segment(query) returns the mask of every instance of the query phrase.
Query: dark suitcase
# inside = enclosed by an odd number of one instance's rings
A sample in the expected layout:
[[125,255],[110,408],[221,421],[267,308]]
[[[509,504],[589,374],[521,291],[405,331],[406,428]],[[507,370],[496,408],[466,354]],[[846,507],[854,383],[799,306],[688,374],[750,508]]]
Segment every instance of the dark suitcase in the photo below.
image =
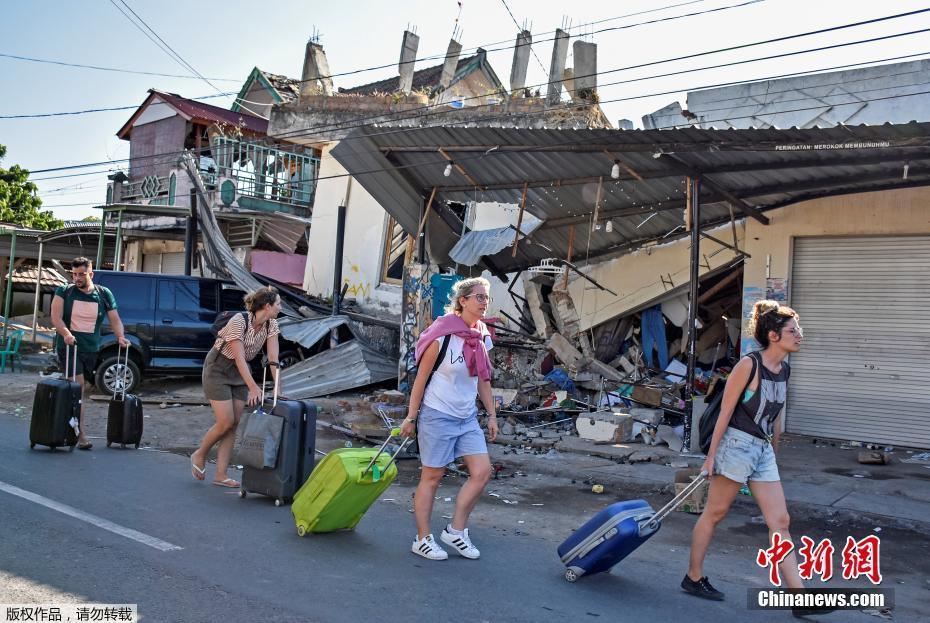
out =
[[125,362],[123,366],[122,392],[116,392],[109,403],[107,425],[107,447],[114,443],[120,444],[122,448],[128,445],[134,445],[137,450],[140,444],[143,432],[143,409],[141,401],[136,395],[126,393],[129,348],[125,348]]
[[258,469],[247,466],[243,467],[239,496],[244,499],[251,492],[274,498],[276,507],[288,502],[307,479],[314,468],[316,427],[318,408],[313,402],[293,400],[277,400],[277,385],[275,386],[270,413],[284,418],[284,424],[274,469]]
[[76,367],[76,348],[73,361],[70,352],[70,347],[66,347],[66,356],[65,377],[61,379],[44,379],[39,382],[36,388],[30,425],[30,448],[40,445],[48,446],[53,452],[57,447],[68,446],[71,452],[77,443],[77,423],[80,419],[82,394],[81,386],[72,379],[68,379],[68,365],[70,361],[72,372]]
[[656,513],[645,500],[622,501],[611,505],[594,516],[559,546],[558,553],[566,569],[564,577],[570,582],[575,582],[579,577],[608,571],[625,558],[659,530],[662,519],[679,505],[705,481],[707,475],[702,473],[671,501]]

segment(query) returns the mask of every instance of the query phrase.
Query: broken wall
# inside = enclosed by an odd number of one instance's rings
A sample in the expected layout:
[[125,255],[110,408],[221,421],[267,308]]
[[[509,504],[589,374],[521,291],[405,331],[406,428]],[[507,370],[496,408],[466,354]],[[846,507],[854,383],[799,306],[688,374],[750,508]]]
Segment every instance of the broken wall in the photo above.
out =
[[[380,282],[388,216],[378,202],[359,184],[352,179],[347,208],[342,272],[344,285],[348,285],[345,299],[354,299],[365,312],[377,315],[387,314],[395,318],[401,315],[401,286]],[[320,179],[316,190],[303,287],[310,295],[328,298],[332,296],[338,207],[343,203],[347,194],[347,171],[329,154],[335,143],[323,148],[319,173]]]
[[[603,262],[581,267],[582,271],[600,284],[616,292],[616,296],[599,289],[577,275],[571,274],[568,289],[580,318],[580,328],[584,330],[642,308],[674,292],[687,292],[690,275],[690,238],[683,238],[667,244],[652,246]],[[740,256],[734,251],[706,238],[702,238],[700,274],[702,278],[733,263]],[[733,238],[730,223],[706,232],[730,244]],[[746,236],[746,226],[744,220],[736,223],[738,245],[742,250]]]

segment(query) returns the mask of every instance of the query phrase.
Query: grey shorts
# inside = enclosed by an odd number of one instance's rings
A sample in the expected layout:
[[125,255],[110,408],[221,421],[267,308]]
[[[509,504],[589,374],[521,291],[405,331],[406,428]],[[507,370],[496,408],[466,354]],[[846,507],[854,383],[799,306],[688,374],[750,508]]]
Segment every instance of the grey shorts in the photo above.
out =
[[424,406],[420,409],[417,434],[421,464],[426,467],[439,468],[444,467],[459,457],[489,453],[476,414],[464,419]]
[[215,348],[210,351],[205,361],[202,376],[202,382],[205,395],[208,400],[226,401],[236,399],[245,402],[248,397],[248,389],[236,366],[235,361],[225,356]]
[[773,448],[770,442],[731,427],[728,427],[718,447],[714,464],[714,474],[718,474],[737,482],[745,484],[749,481],[770,482],[780,481],[780,477]]

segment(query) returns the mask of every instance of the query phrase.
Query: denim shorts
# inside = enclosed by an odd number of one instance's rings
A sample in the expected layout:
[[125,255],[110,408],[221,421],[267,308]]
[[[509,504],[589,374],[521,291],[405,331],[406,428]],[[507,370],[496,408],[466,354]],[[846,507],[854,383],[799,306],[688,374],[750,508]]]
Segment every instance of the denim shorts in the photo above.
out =
[[770,442],[734,428],[728,427],[718,447],[714,464],[714,474],[718,474],[737,482],[745,484],[749,481],[772,482],[781,481],[773,448]]
[[426,467],[439,468],[444,467],[459,457],[488,453],[484,434],[475,415],[465,418],[456,417],[423,405],[420,411],[417,434],[421,464]]

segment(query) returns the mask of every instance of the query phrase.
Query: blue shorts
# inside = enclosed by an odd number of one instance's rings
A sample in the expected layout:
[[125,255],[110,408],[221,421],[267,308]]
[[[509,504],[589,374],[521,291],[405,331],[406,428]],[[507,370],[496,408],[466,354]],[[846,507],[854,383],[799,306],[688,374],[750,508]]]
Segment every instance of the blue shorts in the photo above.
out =
[[426,467],[437,468],[444,467],[459,457],[488,453],[485,438],[477,419],[477,415],[461,418],[450,415],[423,405],[420,411],[417,434],[421,464]]
[[749,481],[772,482],[780,481],[780,477],[773,448],[770,442],[734,428],[728,427],[718,447],[714,464],[714,474],[719,474],[731,480],[744,484]]

